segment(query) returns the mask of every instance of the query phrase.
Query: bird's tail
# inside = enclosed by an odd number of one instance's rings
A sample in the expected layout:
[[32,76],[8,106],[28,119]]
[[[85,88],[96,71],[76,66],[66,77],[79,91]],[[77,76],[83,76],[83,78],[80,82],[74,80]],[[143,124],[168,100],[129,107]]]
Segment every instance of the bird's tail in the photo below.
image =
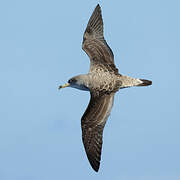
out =
[[141,81],[143,81],[136,86],[147,86],[152,85],[152,81],[143,79],[138,79]]
[[123,88],[137,86],[148,86],[152,84],[152,81],[143,79],[134,78],[127,76],[120,76],[120,80],[122,83],[120,88]]

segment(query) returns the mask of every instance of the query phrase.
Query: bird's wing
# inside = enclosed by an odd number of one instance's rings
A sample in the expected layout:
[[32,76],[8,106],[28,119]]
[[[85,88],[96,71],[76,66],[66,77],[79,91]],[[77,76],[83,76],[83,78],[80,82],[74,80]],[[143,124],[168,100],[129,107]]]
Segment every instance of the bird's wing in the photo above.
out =
[[90,71],[94,71],[93,70],[97,64],[102,63],[100,64],[105,64],[110,65],[111,69],[112,71],[112,69],[117,72],[118,71],[114,63],[114,57],[113,53],[111,49],[104,38],[103,29],[103,23],[100,5],[98,4],[95,9],[89,20],[87,27],[84,33],[82,47],[89,57],[91,62],[90,67]]
[[110,94],[110,95],[105,94],[100,96],[98,96],[91,92],[91,98],[88,106],[81,120],[82,134],[82,136],[83,142],[88,159],[92,167],[95,171],[98,171],[100,165],[101,155],[102,144],[103,130],[106,122],[110,114],[113,104],[114,98],[114,94]]

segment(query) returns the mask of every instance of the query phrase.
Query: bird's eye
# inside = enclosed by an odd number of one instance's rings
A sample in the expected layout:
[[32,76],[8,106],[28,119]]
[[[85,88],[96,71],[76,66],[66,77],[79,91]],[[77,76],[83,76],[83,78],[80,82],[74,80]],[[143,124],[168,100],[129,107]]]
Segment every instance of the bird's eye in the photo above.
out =
[[68,83],[71,83],[72,81],[72,79],[68,80]]
[[71,79],[67,82],[70,83],[75,83],[76,81],[76,79]]

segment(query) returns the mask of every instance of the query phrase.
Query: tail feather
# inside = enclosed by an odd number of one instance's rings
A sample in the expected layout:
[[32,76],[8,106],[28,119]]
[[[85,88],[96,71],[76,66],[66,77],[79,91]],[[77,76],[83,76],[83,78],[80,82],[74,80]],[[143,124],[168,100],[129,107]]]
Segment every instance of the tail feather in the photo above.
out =
[[152,81],[143,79],[134,78],[127,76],[120,76],[119,78],[122,83],[120,88],[123,88],[135,86],[148,86],[152,84]]
[[143,82],[137,85],[138,86],[147,86],[152,85],[152,81],[143,79],[139,79]]

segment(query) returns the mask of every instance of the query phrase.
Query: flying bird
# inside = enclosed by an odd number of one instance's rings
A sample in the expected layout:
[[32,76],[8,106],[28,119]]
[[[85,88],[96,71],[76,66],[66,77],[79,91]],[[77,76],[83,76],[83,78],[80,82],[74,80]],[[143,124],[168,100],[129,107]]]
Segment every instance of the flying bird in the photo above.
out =
[[147,80],[143,79],[134,78],[120,74],[114,62],[114,57],[113,53],[111,49],[104,38],[103,29],[103,23],[100,4],[98,4],[92,14],[87,25],[83,38],[82,48],[90,58],[90,68],[88,74],[83,74],[76,76],[72,77],[65,85],[59,86],[59,89],[67,87],[75,88],[86,91],[89,91],[91,96],[89,104],[86,110],[81,119],[82,135],[82,139],[87,157],[93,169],[97,172],[100,166],[101,154],[103,138],[103,130],[112,108],[115,94],[119,89],[131,87],[136,86],[148,86],[152,84],[152,81]]

